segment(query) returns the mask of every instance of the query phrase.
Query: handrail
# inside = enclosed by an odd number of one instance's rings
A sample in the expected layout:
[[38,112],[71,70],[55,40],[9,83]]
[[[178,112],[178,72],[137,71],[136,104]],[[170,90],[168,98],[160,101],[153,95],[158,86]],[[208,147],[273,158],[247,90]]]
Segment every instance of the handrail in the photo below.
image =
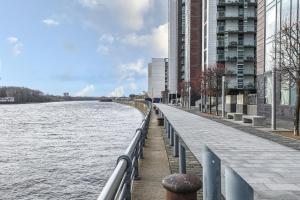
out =
[[151,112],[152,106],[150,102],[142,102],[148,106],[148,108],[145,117],[142,122],[140,126],[137,130],[127,149],[125,150],[124,154],[119,157],[117,161],[117,164],[112,174],[107,182],[97,200],[109,200],[118,199],[125,200],[131,199],[132,181],[138,177],[138,163],[139,159],[143,157],[143,148],[147,135]]

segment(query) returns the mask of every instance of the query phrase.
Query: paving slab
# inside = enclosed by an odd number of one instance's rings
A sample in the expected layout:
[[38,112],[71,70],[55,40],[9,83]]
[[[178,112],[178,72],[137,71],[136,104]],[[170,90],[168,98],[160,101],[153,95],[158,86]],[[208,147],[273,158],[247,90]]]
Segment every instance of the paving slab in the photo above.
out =
[[288,199],[293,200],[300,199],[300,152],[296,150],[266,139],[249,134],[245,132],[203,117],[163,104],[155,104],[164,115],[172,126],[200,163],[202,162],[202,149],[205,144],[221,159],[222,167],[222,176],[224,176],[224,167],[229,166],[239,174],[255,190],[254,199],[267,200],[277,200]]

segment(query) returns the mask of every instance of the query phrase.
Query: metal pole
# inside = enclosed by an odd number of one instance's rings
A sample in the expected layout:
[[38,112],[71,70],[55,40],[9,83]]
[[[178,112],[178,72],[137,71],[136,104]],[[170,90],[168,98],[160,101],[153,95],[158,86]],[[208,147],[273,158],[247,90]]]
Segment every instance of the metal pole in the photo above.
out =
[[229,167],[226,167],[225,170],[225,188],[226,200],[242,200],[240,199],[247,200],[252,200],[254,199],[254,195],[252,187],[240,176],[233,170]]
[[191,109],[191,90],[190,81],[189,84],[189,88],[188,89],[189,93],[189,97],[188,108]]
[[273,67],[272,76],[273,81],[272,90],[272,111],[271,122],[272,130],[276,130],[276,71],[275,67]]
[[175,132],[174,130],[174,144],[173,155],[174,157],[178,157],[179,153],[179,137]]
[[185,174],[186,172],[186,157],[185,146],[184,148],[183,144],[180,143],[179,146],[179,173]]
[[174,146],[174,129],[171,125],[170,123],[170,146]]
[[206,146],[204,146],[203,151],[202,164],[203,162],[202,168],[203,166],[203,199],[206,200],[220,200],[221,198],[221,162],[219,158]]
[[225,118],[225,76],[222,76],[222,117]]
[[170,124],[171,123],[167,122],[167,135],[170,140]]

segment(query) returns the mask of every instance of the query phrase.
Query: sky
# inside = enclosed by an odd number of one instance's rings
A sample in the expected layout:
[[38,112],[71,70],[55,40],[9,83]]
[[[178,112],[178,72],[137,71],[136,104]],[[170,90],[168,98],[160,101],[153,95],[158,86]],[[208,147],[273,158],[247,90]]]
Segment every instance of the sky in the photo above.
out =
[[72,96],[121,96],[133,93],[140,93],[147,90],[147,66],[152,57],[167,57],[168,41],[167,6],[167,0],[42,0],[0,0],[0,86],[16,86],[27,87],[40,90],[46,94],[61,95],[65,92],[69,92]]

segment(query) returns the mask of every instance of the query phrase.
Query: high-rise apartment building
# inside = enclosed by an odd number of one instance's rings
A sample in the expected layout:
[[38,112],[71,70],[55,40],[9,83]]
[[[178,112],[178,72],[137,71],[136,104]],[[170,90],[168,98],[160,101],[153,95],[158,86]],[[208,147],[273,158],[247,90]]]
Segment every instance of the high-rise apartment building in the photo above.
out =
[[272,73],[275,64],[272,58],[272,52],[279,50],[280,45],[274,45],[275,41],[274,39],[276,35],[280,36],[280,29],[284,24],[291,25],[299,21],[300,17],[299,0],[258,0],[258,6],[257,47],[257,96],[258,114],[271,117],[271,110],[273,86],[275,84],[276,116],[279,118],[288,119],[292,119],[294,113],[294,109],[296,98],[296,94],[295,87],[290,87],[288,82],[282,81],[279,74],[276,77],[276,82],[273,82]]
[[166,92],[168,84],[168,59],[166,58],[152,58],[152,62],[148,64],[148,96],[153,99],[159,99],[161,100]]
[[[174,89],[176,88],[178,94],[181,98],[184,105],[194,105],[195,101],[200,98],[200,85],[202,46],[201,33],[202,35],[202,0],[169,0],[169,70],[169,85],[170,94],[174,94]],[[177,79],[177,83],[172,81]]]
[[203,21],[203,53],[202,57],[203,67],[203,71],[211,67],[220,66],[224,66],[226,78],[227,86],[230,91],[241,92],[248,90],[255,90],[256,62],[256,36],[257,14],[256,10],[257,6],[256,0],[202,0],[203,4],[203,15],[202,19]]

